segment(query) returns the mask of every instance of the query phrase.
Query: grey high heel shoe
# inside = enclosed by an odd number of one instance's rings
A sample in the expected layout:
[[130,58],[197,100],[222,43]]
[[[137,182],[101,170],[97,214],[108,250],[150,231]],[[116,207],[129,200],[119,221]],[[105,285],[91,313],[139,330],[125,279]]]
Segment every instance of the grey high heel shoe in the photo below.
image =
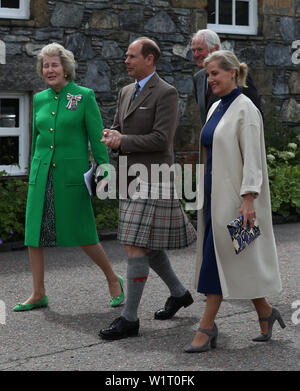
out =
[[259,321],[267,321],[268,323],[268,333],[266,334],[262,334],[252,340],[252,341],[257,342],[265,342],[271,339],[272,335],[272,329],[275,322],[277,320],[282,328],[285,328],[286,326],[279,312],[276,308],[272,307],[272,312],[270,316],[266,318],[259,318]]
[[213,329],[209,330],[208,329],[198,328],[198,332],[199,331],[208,335],[209,337],[208,341],[204,344],[201,346],[196,346],[191,344],[185,347],[184,350],[187,353],[189,353],[204,352],[209,350],[209,343],[211,347],[212,348],[216,348],[216,343],[218,335],[218,329],[216,324],[214,323]]

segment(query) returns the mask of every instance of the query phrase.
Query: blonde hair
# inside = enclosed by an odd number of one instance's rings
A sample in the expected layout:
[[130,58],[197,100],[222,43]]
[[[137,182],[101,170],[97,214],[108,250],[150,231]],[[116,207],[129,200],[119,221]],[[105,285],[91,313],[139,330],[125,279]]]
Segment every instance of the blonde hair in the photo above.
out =
[[43,79],[43,58],[46,56],[52,57],[56,56],[59,57],[65,74],[66,80],[71,81],[75,79],[75,61],[74,56],[72,52],[66,49],[61,45],[57,43],[52,43],[43,47],[38,55],[37,60],[37,72],[39,76]]
[[246,63],[240,63],[239,61],[233,52],[228,50],[220,50],[210,53],[204,61],[204,68],[208,64],[213,61],[218,61],[221,68],[227,71],[232,69],[236,70],[236,82],[238,86],[243,87],[247,87],[246,82],[247,75],[248,71],[248,67]]

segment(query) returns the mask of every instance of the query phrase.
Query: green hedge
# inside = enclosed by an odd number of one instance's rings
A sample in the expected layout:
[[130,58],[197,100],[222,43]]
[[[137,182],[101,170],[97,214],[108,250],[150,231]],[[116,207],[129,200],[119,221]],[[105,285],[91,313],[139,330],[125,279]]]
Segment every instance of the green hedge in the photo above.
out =
[[0,173],[0,244],[10,241],[21,240],[24,238],[25,214],[28,185],[19,179],[13,178],[6,180],[1,179],[6,174],[2,170]]
[[269,147],[267,150],[268,171],[270,186],[272,212],[283,216],[300,215],[300,165],[298,162],[300,151],[298,145],[295,143],[289,143],[284,150],[280,151],[273,147]]
[[[19,179],[15,178],[4,179],[5,172],[1,170],[0,175],[0,244],[24,239],[24,231],[27,193],[28,189],[28,184]],[[101,200],[96,197],[92,197],[92,202],[95,215],[96,224],[99,231],[112,228],[116,228],[118,224],[118,200]]]
[[[281,141],[276,144],[276,147],[270,145],[266,137],[266,146],[271,198],[272,208],[272,212],[281,216],[285,216],[300,215],[300,137],[293,134],[292,137],[284,138],[285,144]],[[3,177],[6,173],[3,170],[0,174],[0,244],[24,239],[25,213],[28,184],[19,179],[15,178],[4,179]],[[107,229],[116,228],[118,224],[118,200],[103,200],[93,197],[92,202],[95,214],[96,225],[99,231]],[[188,216],[195,219],[196,211],[187,211]],[[186,201],[182,200],[183,208]]]

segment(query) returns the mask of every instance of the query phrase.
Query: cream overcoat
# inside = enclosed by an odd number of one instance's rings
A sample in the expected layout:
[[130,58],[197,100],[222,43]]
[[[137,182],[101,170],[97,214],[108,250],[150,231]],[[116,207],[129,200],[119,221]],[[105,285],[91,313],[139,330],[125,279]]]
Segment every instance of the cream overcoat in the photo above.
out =
[[[279,270],[278,261],[273,231],[270,198],[264,140],[263,121],[259,111],[249,98],[241,93],[229,107],[215,129],[213,141],[212,168],[212,191],[211,198],[212,224],[216,257],[220,281],[224,298],[240,299],[253,299],[277,294],[282,290]],[[254,205],[256,212],[256,221],[261,230],[261,235],[244,250],[240,254],[236,255],[226,224],[240,215],[239,211],[242,203],[242,195],[250,192],[257,193]],[[199,197],[198,201],[197,254],[195,281],[196,290],[202,261],[202,250],[205,225],[203,216],[204,194],[203,185],[198,191]],[[205,164],[206,157],[205,148],[200,146],[200,162]],[[208,114],[208,119],[219,104],[215,102]]]

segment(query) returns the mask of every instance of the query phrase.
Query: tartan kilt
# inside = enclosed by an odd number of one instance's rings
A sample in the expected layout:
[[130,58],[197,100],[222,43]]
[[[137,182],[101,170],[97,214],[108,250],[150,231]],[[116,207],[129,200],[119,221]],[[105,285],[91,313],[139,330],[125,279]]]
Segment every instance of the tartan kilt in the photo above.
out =
[[161,195],[162,191],[161,186],[159,186],[160,198],[136,198],[138,199],[128,198],[119,200],[119,215],[118,238],[121,243],[154,250],[183,248],[188,246],[195,241],[197,237],[195,229],[189,220],[182,207],[179,199],[174,198],[174,191],[171,190],[171,194],[169,199],[162,199]]

